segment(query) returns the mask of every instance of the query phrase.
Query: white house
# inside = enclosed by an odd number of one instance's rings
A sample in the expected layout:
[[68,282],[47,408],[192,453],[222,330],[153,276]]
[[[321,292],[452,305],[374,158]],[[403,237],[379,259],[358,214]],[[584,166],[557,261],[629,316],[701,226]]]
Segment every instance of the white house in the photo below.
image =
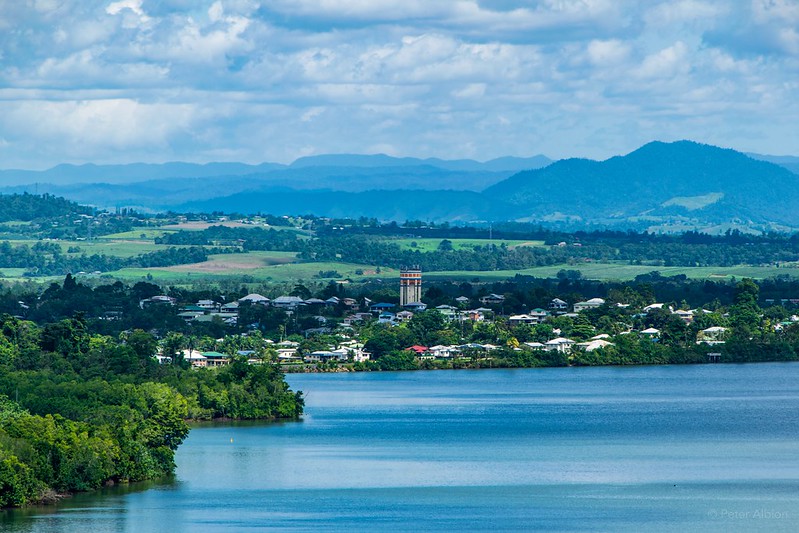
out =
[[724,344],[724,338],[728,329],[724,327],[715,326],[704,329],[698,332],[696,344],[702,344],[702,343],[710,345]]
[[269,303],[269,298],[256,293],[251,293],[243,297],[238,300],[239,303],[248,302],[255,304],[260,304],[264,305]]
[[595,339],[587,342],[577,343],[576,346],[582,349],[587,352],[591,352],[597,349],[603,348],[609,346],[614,346],[614,344],[610,342],[603,339]]
[[579,302],[575,303],[573,308],[575,313],[578,313],[585,310],[597,308],[605,304],[605,300],[601,298],[593,298],[587,301]]
[[544,349],[548,351],[556,351],[562,353],[570,353],[575,343],[575,341],[567,338],[559,337],[546,342]]
[[549,314],[542,309],[534,309],[527,314],[511,315],[509,318],[509,322],[511,326],[522,324],[539,324],[543,322]]

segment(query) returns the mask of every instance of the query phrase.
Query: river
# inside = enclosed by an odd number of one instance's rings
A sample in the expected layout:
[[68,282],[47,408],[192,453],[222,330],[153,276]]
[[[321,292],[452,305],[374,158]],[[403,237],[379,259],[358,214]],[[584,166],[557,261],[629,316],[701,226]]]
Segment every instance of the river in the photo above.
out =
[[199,425],[177,452],[175,480],[112,489],[73,497],[54,507],[9,511],[0,514],[0,530],[12,532],[88,531],[157,531],[170,532],[266,530],[297,531],[419,530],[676,531],[799,531],[799,363],[770,364],[567,368],[288,375],[291,386],[306,393],[306,414],[301,422],[273,424],[253,423]]

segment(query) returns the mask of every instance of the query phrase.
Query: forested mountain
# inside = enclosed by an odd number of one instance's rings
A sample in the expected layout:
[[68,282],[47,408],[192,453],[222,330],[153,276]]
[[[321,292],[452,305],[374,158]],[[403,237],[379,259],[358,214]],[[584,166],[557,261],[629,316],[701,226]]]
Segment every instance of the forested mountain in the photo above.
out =
[[746,222],[770,222],[791,225],[799,225],[799,176],[780,166],[768,162],[755,160],[739,152],[687,141],[671,143],[652,142],[625,156],[619,156],[600,162],[583,159],[562,160],[542,169],[521,172],[485,190],[485,194],[495,201],[506,202],[516,206],[516,215],[532,218],[544,218],[559,214],[571,215],[586,220],[624,221],[637,217],[689,217],[707,222],[737,219]]
[[22,221],[29,222],[37,219],[54,218],[91,213],[91,208],[61,198],[48,195],[16,194],[0,195],[0,222],[15,221]]

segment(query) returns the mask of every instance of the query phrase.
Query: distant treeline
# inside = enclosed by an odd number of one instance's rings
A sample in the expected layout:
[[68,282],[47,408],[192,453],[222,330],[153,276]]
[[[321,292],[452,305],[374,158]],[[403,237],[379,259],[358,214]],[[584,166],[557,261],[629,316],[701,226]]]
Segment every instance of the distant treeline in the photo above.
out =
[[[471,227],[404,227],[393,224],[337,226],[334,221],[316,219],[313,225],[316,236],[308,238],[294,231],[257,228],[234,228],[215,226],[202,231],[182,231],[165,235],[156,241],[163,244],[240,246],[243,251],[265,250],[298,252],[301,261],[338,261],[392,267],[416,263],[426,271],[459,270],[475,271],[496,270],[519,270],[533,267],[562,264],[576,264],[588,261],[683,267],[757,265],[799,261],[799,237],[776,234],[753,236],[733,230],[724,235],[714,236],[696,232],[688,232],[678,235],[661,235],[646,233],[609,231],[562,233],[536,228],[523,233],[517,225],[492,231],[492,240],[488,239],[487,229]],[[392,237],[442,238],[442,245],[433,253],[406,249],[392,242]],[[545,246],[507,246],[495,243],[494,239],[544,241]],[[454,238],[480,239],[483,244],[457,248],[444,245]]]
[[27,276],[58,275],[69,273],[101,271],[106,272],[127,268],[165,267],[174,265],[196,263],[206,261],[209,254],[230,252],[229,248],[220,248],[208,249],[197,246],[181,248],[175,247],[137,255],[129,258],[112,257],[104,254],[80,255],[72,255],[63,253],[60,245],[55,242],[38,242],[31,246],[26,244],[13,246],[9,241],[2,241],[0,245],[0,268],[24,268]]

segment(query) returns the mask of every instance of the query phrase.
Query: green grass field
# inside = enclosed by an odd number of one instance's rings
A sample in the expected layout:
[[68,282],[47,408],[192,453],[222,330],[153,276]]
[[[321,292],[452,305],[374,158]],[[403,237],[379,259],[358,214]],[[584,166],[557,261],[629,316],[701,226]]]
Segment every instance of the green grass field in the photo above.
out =
[[545,278],[555,277],[560,269],[578,270],[582,273],[584,278],[603,280],[631,280],[639,275],[657,271],[664,276],[671,276],[684,274],[688,277],[694,279],[724,279],[749,277],[756,279],[762,279],[785,274],[794,277],[799,277],[799,268],[785,268],[742,266],[730,267],[659,267],[648,265],[639,265],[600,263],[592,263],[580,265],[558,265],[532,268],[518,271],[505,270],[497,271],[449,271],[425,273],[424,278],[440,280],[449,279],[471,279],[478,278],[483,281],[493,281],[506,279],[519,274]]
[[[509,240],[495,239],[491,240],[485,239],[449,239],[452,243],[453,249],[457,250],[465,248],[470,248],[492,244],[499,246],[503,244],[510,248],[521,246],[544,246],[544,241]],[[391,243],[397,244],[402,248],[406,250],[417,250],[421,252],[426,252],[437,251],[442,239],[430,238],[402,238],[400,239],[389,239]],[[414,242],[417,246],[412,246]]]
[[[88,241],[71,241],[67,240],[47,241],[57,244],[61,247],[63,253],[67,253],[70,248],[76,248],[80,251],[67,255],[74,256],[83,254],[92,255],[96,254],[124,258],[132,257],[141,254],[167,249],[171,246],[156,244],[152,241],[144,240],[128,240],[118,239],[114,240],[106,238]],[[20,240],[18,241],[11,241],[12,245],[20,246],[24,244],[31,246],[40,241],[33,240]],[[173,246],[178,248],[186,246]]]
[[106,235],[98,237],[97,240],[152,240],[163,236],[168,233],[173,233],[177,230],[167,230],[159,228],[145,227],[140,227],[129,231]]
[[22,268],[0,268],[0,279],[8,280],[12,280],[21,279],[26,269]]

